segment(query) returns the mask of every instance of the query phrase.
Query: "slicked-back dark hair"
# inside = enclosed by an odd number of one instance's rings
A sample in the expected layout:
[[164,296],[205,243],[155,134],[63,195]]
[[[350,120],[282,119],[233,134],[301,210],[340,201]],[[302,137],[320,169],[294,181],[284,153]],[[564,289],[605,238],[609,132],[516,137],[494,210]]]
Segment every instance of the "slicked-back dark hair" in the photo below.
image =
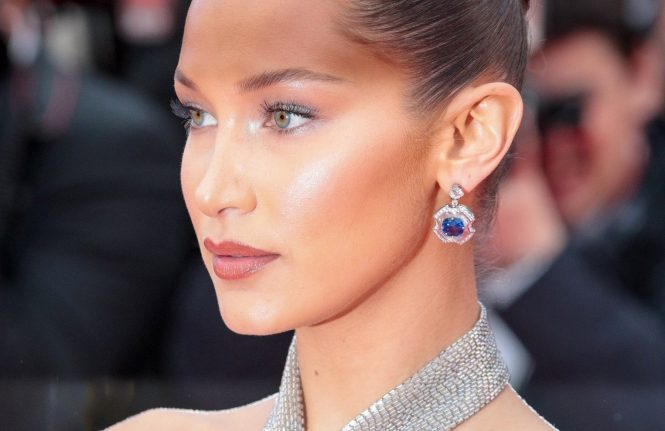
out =
[[528,2],[520,0],[351,0],[348,33],[357,41],[374,47],[394,61],[400,63],[413,77],[413,101],[416,106],[427,112],[444,105],[459,90],[482,76],[503,80],[520,89],[526,64],[527,48],[527,36],[525,11],[528,7]]
[[[351,6],[348,14],[345,31],[352,39],[376,49],[380,54],[401,65],[411,76],[411,103],[413,109],[424,113],[441,111],[460,89],[482,78],[504,81],[520,89],[522,84],[527,61],[528,43],[526,13],[529,7],[528,0],[350,0]],[[504,162],[483,184],[477,204],[484,220],[491,220],[496,203],[496,190],[508,163]]]

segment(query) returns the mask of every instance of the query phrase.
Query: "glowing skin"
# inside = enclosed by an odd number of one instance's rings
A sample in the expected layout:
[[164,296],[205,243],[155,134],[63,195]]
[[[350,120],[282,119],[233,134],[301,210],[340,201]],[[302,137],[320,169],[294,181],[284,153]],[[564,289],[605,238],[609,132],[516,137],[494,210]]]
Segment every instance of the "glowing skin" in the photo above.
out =
[[[222,125],[227,117],[235,118],[237,127],[193,129],[183,155],[182,188],[199,239],[236,240],[281,256],[250,278],[229,283],[215,277],[211,267],[212,256],[202,247],[204,261],[213,278],[223,318],[230,328],[241,333],[264,334],[298,328],[302,359],[328,340],[349,340],[349,327],[369,318],[378,327],[393,325],[417,329],[407,314],[405,325],[399,325],[395,309],[410,296],[433,297],[415,286],[427,286],[448,295],[440,279],[448,266],[445,252],[430,231],[436,188],[435,176],[423,144],[413,138],[422,126],[404,108],[405,79],[402,74],[352,45],[330,28],[330,9],[310,10],[302,25],[292,22],[293,8],[303,9],[297,4],[267,14],[272,23],[255,23],[258,17],[250,16],[243,27],[287,29],[281,39],[270,36],[237,40],[234,33],[217,37],[200,57],[188,46],[195,40],[202,51],[209,36],[196,36],[198,29],[225,28],[201,1],[190,12],[188,29],[196,29],[185,36],[179,70],[198,84],[198,93],[177,84],[179,98],[207,108]],[[298,103],[316,111],[318,116],[288,135],[280,134],[260,106],[278,101]],[[237,83],[253,75],[287,68],[305,68],[319,74],[333,75],[337,80],[301,80],[248,92],[239,91]],[[459,298],[458,317],[451,314],[449,324],[468,329],[476,316],[475,295],[472,288]],[[422,262],[408,271],[421,274],[403,280],[392,290],[390,277],[403,273],[427,240],[431,252],[418,257]],[[473,286],[472,255],[466,252],[466,274],[460,271],[461,286]],[[317,388],[323,379],[338,379],[325,368],[336,366],[312,360],[318,371]],[[392,388],[395,377],[377,373],[373,376],[382,392]],[[243,123],[266,122],[255,134],[247,133]],[[421,364],[440,349],[442,336],[431,351],[422,351]],[[352,401],[352,396],[340,397],[329,391],[334,400],[320,399],[320,403]],[[416,369],[413,363],[400,368],[400,381]],[[375,353],[379,356],[391,355],[388,343]],[[244,14],[234,10],[225,13],[240,22]],[[303,375],[315,375],[315,369],[303,363]],[[388,299],[373,294],[380,289],[393,294]],[[310,401],[310,417],[316,421],[315,401]],[[366,341],[371,334],[358,331],[355,336]],[[374,362],[369,357],[367,363],[357,364],[358,359],[345,361],[349,366]],[[205,59],[205,67],[195,68],[197,59]],[[211,67],[208,59],[219,57],[219,64]],[[415,298],[409,302],[423,311]],[[258,53],[249,58],[244,50]],[[325,328],[326,336],[314,336]],[[345,320],[333,318],[347,313]]]
[[[215,241],[232,240],[281,255],[278,259],[251,277],[230,284],[212,275],[224,320],[233,330],[244,333],[264,334],[317,324],[342,312],[407,264],[429,233],[435,183],[425,181],[427,154],[416,138],[423,128],[404,107],[405,79],[401,74],[343,39],[332,27],[330,3],[317,6],[302,23],[292,23],[289,8],[279,7],[264,16],[266,7],[241,13],[233,3],[211,9],[209,2],[197,2],[191,10],[177,74],[195,83],[197,91],[176,81],[177,94],[183,104],[192,104],[205,111],[195,114],[182,162],[182,182],[185,199],[200,243],[207,237]],[[237,83],[262,73],[299,68],[321,75],[310,79],[304,76],[249,91]],[[263,106],[279,102],[305,107],[316,113],[311,120],[291,113],[290,122],[280,121],[278,113],[265,113]],[[284,29],[279,39],[255,30],[264,26]],[[228,10],[226,15],[235,17],[228,27],[212,10]],[[212,255],[202,247],[204,264],[211,270]],[[243,34],[244,25],[252,29],[253,38]],[[288,124],[289,133],[281,133],[280,126]],[[285,41],[299,40],[297,45]]]
[[[435,211],[436,176],[424,143],[419,141],[424,125],[405,109],[406,80],[402,74],[341,37],[333,26],[335,3],[280,3],[279,7],[246,7],[245,2],[229,2],[221,6],[212,1],[198,1],[191,7],[178,72],[196,85],[196,91],[177,80],[175,89],[182,104],[194,103],[215,119],[206,127],[192,129],[184,151],[182,167],[182,188],[198,239],[230,240],[281,255],[250,278],[228,282],[216,277],[211,267],[213,257],[201,244],[203,259],[213,280],[224,320],[230,328],[240,333],[267,334],[300,327],[301,357],[307,355],[309,334],[328,326],[331,335],[316,338],[316,344],[326,342],[333,333],[338,341],[350,338],[346,326],[377,313],[377,329],[392,313],[391,326],[399,319],[388,302],[409,298],[401,294],[377,303],[377,291],[410,289],[415,296],[427,293],[414,286],[431,286],[449,295],[441,286],[450,258],[431,233],[431,215]],[[273,116],[265,113],[261,106],[278,102],[301,105],[316,112],[315,118],[302,122],[288,134],[280,133]],[[460,296],[460,316],[448,315],[453,325],[468,329],[476,317],[471,252],[461,259],[467,272],[458,271],[468,293]],[[248,91],[238,83],[262,73],[299,68],[327,77],[323,79],[295,79]],[[308,17],[294,21],[291,16],[305,13]],[[421,357],[432,357],[439,346]],[[423,254],[425,242],[430,244],[427,255]],[[273,29],[280,28],[280,37],[275,37]],[[304,365],[304,374],[315,372]],[[320,375],[326,365],[318,364]],[[409,375],[413,366],[404,367]]]
[[[182,167],[183,194],[199,240],[233,240],[280,256],[249,278],[228,282],[215,277],[211,267],[213,256],[202,247],[203,259],[213,279],[224,322],[237,333],[265,334],[297,328],[301,366],[309,423],[336,427],[415,371],[446,344],[470,328],[477,317],[472,247],[443,247],[430,231],[435,207],[448,199],[438,185],[440,161],[426,141],[425,122],[406,110],[407,81],[402,72],[345,39],[335,28],[340,6],[335,2],[222,2],[196,1],[190,9],[176,81],[176,93],[183,104],[193,103],[214,117],[207,127],[192,128],[184,153]],[[309,121],[299,120],[289,134],[280,133],[276,118],[261,107],[279,102],[304,107],[315,113]],[[251,78],[261,74],[303,69],[310,72],[289,72],[287,81]],[[352,390],[359,372],[366,377],[367,390]],[[495,126],[473,128],[479,136],[498,133]],[[384,369],[374,365],[389,357],[394,361]],[[489,109],[487,104],[480,104],[479,113]],[[262,81],[271,83],[264,87],[255,84]]]
[[[519,123],[522,108],[518,91],[504,83],[493,83],[463,90],[443,113],[425,118],[407,110],[408,81],[401,70],[341,36],[336,25],[345,6],[341,1],[198,0],[191,3],[174,87],[183,106],[193,106],[191,130],[184,151],[181,176],[184,197],[200,244],[203,260],[213,281],[223,319],[230,328],[241,333],[264,335],[296,328],[308,430],[337,430],[380,396],[410,376],[447,345],[472,327],[478,316],[472,243],[455,247],[444,246],[431,231],[435,209],[448,202],[448,187],[458,181],[469,193],[491,173],[506,152]],[[159,411],[140,416],[117,431],[165,425],[190,429],[261,430],[274,399],[268,400],[227,413],[205,416]],[[215,276],[211,241],[240,243],[279,256],[248,276],[230,280]],[[522,415],[527,426],[508,429],[538,430],[513,393],[507,390],[469,423],[483,426],[506,423],[498,412],[509,409],[511,425]],[[472,193],[462,201],[473,205]]]

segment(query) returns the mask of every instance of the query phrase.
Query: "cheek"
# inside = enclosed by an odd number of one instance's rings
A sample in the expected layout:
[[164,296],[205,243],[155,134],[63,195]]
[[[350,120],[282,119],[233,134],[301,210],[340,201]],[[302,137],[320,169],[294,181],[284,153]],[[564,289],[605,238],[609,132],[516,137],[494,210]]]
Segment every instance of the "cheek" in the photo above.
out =
[[287,231],[300,234],[312,239],[328,236],[330,232],[352,232],[361,230],[365,238],[374,230],[381,229],[381,225],[398,216],[404,211],[392,211],[415,200],[414,191],[422,184],[417,175],[408,175],[418,170],[414,166],[417,162],[410,153],[406,139],[399,133],[388,133],[365,136],[350,136],[338,135],[333,146],[323,146],[327,150],[312,157],[313,161],[291,171],[296,173],[281,189],[280,216]]
[[205,174],[206,168],[206,157],[201,148],[198,148],[193,145],[189,144],[185,146],[181,163],[181,169],[180,173],[181,187],[185,203],[194,228],[197,233],[199,232],[203,215],[197,208],[195,200],[196,190],[202,179]]
[[[429,229],[430,216],[427,207],[427,194],[422,175],[416,175],[423,162],[414,156],[413,143],[406,140],[401,130],[383,130],[376,128],[363,134],[337,135],[334,145],[323,145],[327,150],[313,156],[314,163],[303,165],[283,189],[279,218],[283,243],[292,245],[291,256],[294,272],[293,286],[300,287],[300,298],[308,302],[307,307],[320,316],[332,312],[353,301],[377,284],[390,272],[397,269],[409,253],[408,245],[416,246]],[[363,131],[362,127],[356,126],[344,130]]]

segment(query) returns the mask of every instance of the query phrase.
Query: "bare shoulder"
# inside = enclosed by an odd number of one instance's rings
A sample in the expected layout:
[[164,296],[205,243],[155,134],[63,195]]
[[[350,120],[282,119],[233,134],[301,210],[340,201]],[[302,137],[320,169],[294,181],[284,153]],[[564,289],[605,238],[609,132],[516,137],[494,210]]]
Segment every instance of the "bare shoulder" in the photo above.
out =
[[457,431],[556,431],[556,429],[531,408],[510,386],[507,386],[498,397],[470,419],[455,429]]
[[184,430],[193,431],[260,431],[264,425],[275,401],[275,395],[248,405],[228,410],[207,412],[201,411],[170,409],[152,409],[132,417],[109,428],[104,431],[146,431],[156,429],[163,431],[180,431]]

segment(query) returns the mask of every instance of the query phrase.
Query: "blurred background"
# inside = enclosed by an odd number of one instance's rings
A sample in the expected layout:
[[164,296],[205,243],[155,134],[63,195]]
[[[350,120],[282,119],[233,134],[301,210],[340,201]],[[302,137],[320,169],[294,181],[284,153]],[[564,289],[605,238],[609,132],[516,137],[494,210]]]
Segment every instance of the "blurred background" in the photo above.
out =
[[[186,132],[168,110],[187,0],[56,1],[52,0],[0,0],[0,416],[1,430],[97,430],[150,407],[221,409],[246,403],[276,392],[291,334],[257,338],[235,335],[223,326],[211,282],[201,262],[179,188],[179,163]],[[665,77],[665,23],[662,0],[533,0],[530,12],[532,49],[524,95],[527,109],[500,192],[496,218],[479,258],[494,268],[482,277],[481,296],[491,308],[498,341],[511,369],[514,387],[541,413],[562,430],[665,430]]]

